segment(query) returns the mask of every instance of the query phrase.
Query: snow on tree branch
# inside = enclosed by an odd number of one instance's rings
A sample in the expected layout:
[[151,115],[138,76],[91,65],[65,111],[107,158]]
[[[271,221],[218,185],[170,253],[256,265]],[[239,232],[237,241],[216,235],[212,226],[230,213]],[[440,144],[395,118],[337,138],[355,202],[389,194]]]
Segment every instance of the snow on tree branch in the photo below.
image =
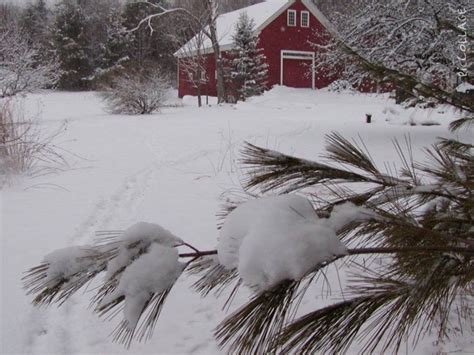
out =
[[30,45],[17,28],[12,28],[0,33],[0,97],[13,96],[20,93],[28,93],[40,89],[54,86],[60,78],[59,65],[57,61],[53,59],[48,60],[40,58],[39,51]]
[[[474,9],[464,0],[429,0],[422,2],[412,0],[403,2],[393,0],[381,2],[364,1],[351,13],[334,13],[331,20],[337,27],[337,36],[327,41],[326,45],[314,45],[318,55],[317,69],[330,68],[332,74],[340,74],[358,87],[375,79],[382,83],[388,83],[396,77],[395,73],[388,78],[390,69],[404,75],[413,75],[419,83],[428,86],[432,86],[451,94],[459,84],[460,76],[460,30],[459,9],[463,9],[468,18]],[[413,84],[405,88],[401,79],[396,85],[397,89],[405,89],[408,95],[412,94]],[[428,92],[424,92],[417,96],[431,97]],[[366,63],[361,66],[361,60]],[[384,72],[379,69],[388,69]],[[373,66],[364,65],[369,63]]]

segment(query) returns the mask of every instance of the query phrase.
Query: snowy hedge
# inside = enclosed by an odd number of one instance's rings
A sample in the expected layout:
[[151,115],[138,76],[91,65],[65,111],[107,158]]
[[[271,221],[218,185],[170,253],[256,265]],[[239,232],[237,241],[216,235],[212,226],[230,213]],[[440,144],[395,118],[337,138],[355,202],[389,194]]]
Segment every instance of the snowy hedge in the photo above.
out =
[[101,95],[105,102],[109,111],[116,114],[150,114],[160,109],[164,104],[165,99],[170,86],[166,77],[158,70],[153,70],[148,73],[134,71],[122,74],[112,81],[112,85],[104,90]]

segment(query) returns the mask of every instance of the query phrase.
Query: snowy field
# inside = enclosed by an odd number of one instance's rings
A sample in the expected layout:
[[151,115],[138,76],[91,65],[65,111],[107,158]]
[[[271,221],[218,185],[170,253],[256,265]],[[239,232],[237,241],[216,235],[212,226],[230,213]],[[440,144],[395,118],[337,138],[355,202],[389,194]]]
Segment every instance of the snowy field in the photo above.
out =
[[[391,141],[410,136],[416,158],[423,160],[422,147],[430,145],[440,136],[450,137],[447,127],[456,114],[439,110],[402,109],[385,96],[290,89],[278,87],[262,96],[237,105],[209,106],[198,109],[194,98],[169,100],[175,107],[164,108],[161,113],[149,116],[123,116],[107,114],[99,98],[93,93],[47,93],[29,96],[24,100],[27,111],[40,114],[42,127],[51,132],[67,121],[67,130],[55,141],[65,152],[70,168],[58,174],[32,178],[23,176],[2,189],[1,222],[1,354],[145,354],[220,354],[212,334],[213,329],[228,313],[221,310],[226,298],[216,299],[212,294],[204,299],[190,289],[193,278],[186,276],[180,279],[168,299],[152,340],[145,344],[135,344],[127,351],[107,338],[119,320],[103,321],[87,309],[92,292],[79,293],[61,308],[33,309],[22,288],[21,279],[23,271],[40,263],[44,255],[57,248],[92,243],[96,231],[123,229],[139,221],[158,223],[202,250],[214,248],[218,234],[216,214],[226,191],[240,191],[245,174],[239,165],[239,151],[244,141],[310,159],[317,159],[323,151],[325,134],[336,131],[349,138],[362,138],[379,166],[398,159]],[[416,354],[433,354],[447,352],[466,353],[474,350],[470,334],[461,342],[436,345],[432,339],[426,339],[416,350]],[[303,303],[303,308],[312,309],[325,302],[320,291],[315,290]],[[232,311],[247,299],[250,292],[243,290],[231,306]],[[365,124],[366,113],[373,114],[373,124]],[[460,132],[460,138],[472,142],[468,132]],[[414,353],[408,345],[405,352]]]

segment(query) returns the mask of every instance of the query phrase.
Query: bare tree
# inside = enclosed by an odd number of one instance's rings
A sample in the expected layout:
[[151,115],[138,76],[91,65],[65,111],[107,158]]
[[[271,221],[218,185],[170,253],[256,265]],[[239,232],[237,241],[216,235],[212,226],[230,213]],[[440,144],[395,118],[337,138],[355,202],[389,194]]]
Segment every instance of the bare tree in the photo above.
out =
[[178,60],[179,60],[179,70],[184,72],[187,80],[196,90],[198,105],[200,108],[202,105],[202,87],[208,83],[208,77],[206,65],[207,62],[203,46],[205,39],[204,34],[200,31],[193,38],[181,47]]
[[[205,34],[210,38],[214,54],[216,64],[217,80],[217,87],[218,103],[226,101],[225,82],[225,75],[224,64],[221,51],[217,32],[217,28],[218,6],[216,0],[205,0],[206,8],[208,10],[208,34]],[[205,30],[204,33],[207,33]]]
[[155,4],[148,1],[136,1],[139,3],[145,3],[154,8],[159,12],[148,16],[141,20],[135,29],[136,30],[145,24],[153,33],[153,20],[174,13],[179,13],[186,17],[198,27],[199,27],[202,32],[211,42],[215,58],[217,78],[217,94],[219,103],[225,102],[226,98],[225,87],[225,73],[223,60],[218,37],[216,23],[218,15],[218,5],[216,0],[204,0],[203,4],[205,11],[204,15],[206,20],[205,22],[206,26],[202,26],[202,18],[183,7],[167,8],[159,4]]

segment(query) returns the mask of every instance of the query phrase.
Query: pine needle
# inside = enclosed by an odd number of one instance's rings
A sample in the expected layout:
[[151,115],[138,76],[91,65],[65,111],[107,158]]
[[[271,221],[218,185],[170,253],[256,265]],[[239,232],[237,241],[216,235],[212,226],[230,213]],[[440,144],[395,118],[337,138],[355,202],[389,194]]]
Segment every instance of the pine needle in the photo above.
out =
[[449,126],[449,129],[454,132],[463,129],[463,128],[466,129],[470,128],[474,123],[474,116],[469,116],[471,117],[465,117],[451,122]]
[[319,184],[323,184],[329,181],[333,183],[342,182],[366,182],[379,183],[379,181],[370,178],[356,173],[307,160],[290,156],[267,149],[258,147],[247,142],[242,151],[242,162],[249,170],[249,179],[244,186],[248,189],[258,187],[264,192],[284,187],[286,193],[296,190]]
[[[129,350],[133,340],[140,342],[149,340],[153,335],[154,330],[164,304],[171,290],[171,287],[162,293],[150,295],[149,299],[145,304],[141,312],[140,320],[134,327],[130,327],[126,320],[122,320],[117,326],[111,335],[114,342],[124,345]],[[121,312],[121,305],[124,300],[124,296],[106,305],[97,309],[97,311],[101,317],[114,311],[117,306]],[[117,311],[114,316],[118,313]]]
[[45,262],[36,267],[30,269],[22,279],[23,283],[28,295],[33,294],[37,294],[32,302],[36,306],[48,306],[55,302],[60,306],[85,285],[99,274],[106,269],[107,264],[109,260],[116,256],[116,251],[113,249],[95,249],[89,248],[90,256],[80,258],[84,261],[88,261],[84,265],[84,269],[74,274],[67,277],[59,276],[53,279],[48,279],[48,272],[51,264]]
[[327,145],[326,148],[327,153],[326,158],[332,161],[337,162],[355,167],[365,172],[369,172],[375,176],[381,176],[381,174],[375,165],[369,154],[363,151],[360,147],[344,138],[338,133],[334,132],[326,136]]
[[238,281],[239,277],[236,269],[230,270],[219,264],[217,257],[204,257],[192,263],[187,272],[192,275],[203,275],[191,286],[200,293],[203,297],[206,296],[213,291],[218,295],[225,289],[232,284]]
[[229,345],[225,352],[231,354],[264,354],[269,349],[272,342],[282,329],[288,317],[290,308],[295,298],[299,283],[295,281],[285,281],[275,287],[271,290],[264,292],[254,297],[251,301],[228,317],[216,328],[215,335],[221,347]]

